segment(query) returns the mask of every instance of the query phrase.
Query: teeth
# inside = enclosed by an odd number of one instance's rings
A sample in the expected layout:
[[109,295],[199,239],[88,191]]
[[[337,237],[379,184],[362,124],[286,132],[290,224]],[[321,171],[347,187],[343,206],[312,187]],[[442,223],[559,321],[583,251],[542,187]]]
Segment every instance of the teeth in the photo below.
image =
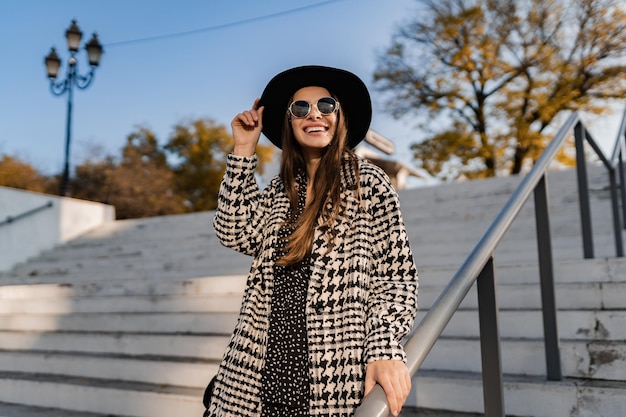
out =
[[324,128],[322,127],[317,126],[315,127],[310,127],[305,130],[308,133],[315,132],[319,132],[324,131]]

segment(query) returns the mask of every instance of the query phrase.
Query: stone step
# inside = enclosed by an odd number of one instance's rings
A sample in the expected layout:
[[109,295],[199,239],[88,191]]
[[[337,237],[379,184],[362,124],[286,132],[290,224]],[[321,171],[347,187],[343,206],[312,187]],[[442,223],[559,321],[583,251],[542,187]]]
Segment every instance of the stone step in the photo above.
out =
[[[242,295],[210,296],[156,295],[154,296],[129,296],[87,297],[60,299],[54,298],[28,299],[8,299],[0,303],[0,314],[62,314],[85,313],[107,313],[208,312],[235,312],[239,310]],[[618,283],[575,284],[559,284],[556,292],[557,306],[561,309],[622,309],[626,285]],[[499,304],[501,308],[512,309],[537,309],[541,306],[539,285],[528,284],[498,286]],[[444,287],[424,287],[420,289],[419,301],[420,309],[427,310],[441,293]],[[460,306],[465,309],[477,309],[477,298],[474,286]]]
[[[56,408],[52,408],[29,406],[18,404],[0,403],[0,415],[3,417],[114,417],[110,414],[106,414],[74,411]],[[436,410],[422,409],[415,407],[404,407],[399,417],[483,417],[483,414],[471,413],[452,412],[444,410]],[[115,417],[128,417],[126,416],[116,415]]]
[[133,264],[127,268],[105,267],[85,273],[85,271],[53,267],[47,270],[24,267],[0,277],[0,285],[55,283],[124,281],[140,279],[155,280],[170,280],[177,281],[199,277],[233,275],[243,275],[249,273],[251,259],[247,256],[231,251],[232,253],[225,254],[211,262],[200,264],[185,262],[166,263],[157,265],[149,264],[138,267]]
[[[86,261],[74,263],[68,261],[31,263],[19,267],[0,278],[0,284],[29,284],[49,282],[100,281],[138,279],[159,279],[178,280],[195,277],[240,274],[247,274],[251,263],[251,258],[223,247],[223,252],[212,253],[202,257],[189,257],[182,255],[175,259],[144,259],[140,262],[96,262]],[[479,239],[477,236],[475,241],[466,241],[462,239],[445,243],[422,241],[411,242],[418,269],[434,267],[461,265]],[[495,252],[496,262],[505,264],[537,262],[537,246],[535,238],[517,240],[506,237]],[[577,238],[553,239],[552,250],[555,262],[567,262],[583,259],[583,239]],[[612,233],[594,239],[596,258],[615,257],[614,239]]]
[[[121,295],[181,295],[242,294],[244,290],[246,275],[222,276],[182,279],[166,279],[162,277],[151,277],[129,275],[114,277],[104,280],[91,276],[70,281],[71,276],[58,277],[55,283],[48,284],[24,283],[25,279],[17,278],[14,283],[5,279],[4,285],[0,285],[0,300],[11,299],[59,297],[66,299],[72,297],[86,297]],[[558,260],[553,264],[555,283],[568,283],[581,282],[590,283],[626,281],[626,258],[598,258],[582,260]],[[537,262],[526,263],[520,262],[505,263],[496,258],[496,278],[499,285],[516,284],[535,284],[539,282]],[[418,265],[421,289],[431,286],[442,286],[448,283],[459,267],[450,264],[439,266]],[[29,277],[33,282],[36,277]]]
[[[31,261],[36,263],[69,260],[80,263],[86,258],[93,258],[94,262],[105,262],[111,259],[119,260],[120,262],[129,261],[148,255],[171,257],[173,253],[170,249],[172,244],[176,244],[180,252],[203,257],[213,248],[218,247],[217,239],[212,230],[212,226],[208,224],[206,232],[197,228],[182,235],[165,235],[157,230],[154,236],[143,236],[139,239],[121,242],[113,240],[103,242],[96,246],[74,243],[46,252]],[[427,210],[404,210],[405,221],[410,229],[415,229],[427,235],[429,239],[435,238],[439,235],[446,236],[448,231],[457,231],[461,225],[468,230],[467,236],[474,235],[469,231],[481,232],[491,223],[502,204],[490,204],[483,207],[464,207],[452,206],[459,213],[449,216],[445,208],[440,206]],[[554,236],[558,236],[562,229],[565,234],[580,233],[579,209],[571,205],[553,207],[551,222]],[[601,233],[611,231],[612,223],[609,204],[603,204],[600,211],[592,209],[594,231]],[[534,211],[530,208],[525,208],[513,224],[510,233],[525,232],[534,233]],[[429,234],[434,230],[440,233],[434,235]],[[416,237],[422,236],[419,232]]]
[[185,312],[235,312],[240,310],[242,295],[208,296],[200,296],[178,295],[174,296],[162,295],[154,296],[119,296],[86,298],[88,297],[62,299],[50,298],[22,300],[5,300],[0,305],[0,314],[32,313],[43,314],[101,313],[110,313],[114,312],[129,313]]
[[[85,252],[80,252],[73,258],[70,245],[57,252],[67,254],[55,257],[54,251],[23,265],[19,265],[12,271],[3,274],[4,277],[29,277],[47,275],[55,277],[80,274],[91,276],[131,275],[136,274],[179,277],[188,270],[201,272],[211,268],[231,268],[234,263],[240,272],[249,265],[249,257],[242,256],[216,242],[214,235],[212,242],[196,231],[194,235],[188,235],[176,241],[156,237],[139,239],[135,246],[123,248],[116,244],[95,249],[90,248]],[[467,226],[462,226],[455,222],[428,221],[412,222],[410,213],[407,222],[416,257],[426,259],[432,264],[441,264],[450,255],[459,263],[468,253],[491,221],[491,216],[482,223],[466,216],[460,220]],[[580,257],[582,253],[579,218],[556,218],[552,221],[554,254],[556,258],[567,258]],[[535,259],[535,235],[534,218],[524,222],[516,221],[496,252],[506,260],[523,249],[529,259]],[[613,232],[609,212],[599,214],[604,221],[593,228],[597,256],[615,256]],[[447,253],[442,255],[440,245],[446,245]],[[172,244],[180,251],[171,251]],[[457,232],[465,228],[463,233]]]
[[[45,352],[51,364],[55,359],[50,353],[74,355],[74,359],[63,356],[64,361],[75,360],[78,368],[84,360],[87,366],[94,363],[101,366],[104,360],[93,358],[97,355],[104,357],[110,354],[113,360],[123,356],[180,358],[180,362],[217,361],[222,357],[230,336],[221,336],[197,334],[148,334],[80,332],[18,332],[0,331],[0,349],[6,351]],[[583,339],[578,340],[562,339],[560,346],[563,374],[568,377],[577,377],[618,380],[626,380],[626,340],[601,340]],[[477,337],[445,337],[440,338],[424,363],[422,369],[451,370],[473,372],[480,372],[480,343]],[[544,343],[539,339],[523,339],[516,335],[514,339],[502,338],[502,360],[504,372],[512,374],[545,375]],[[0,356],[0,365],[15,371],[9,359]],[[140,361],[136,366],[145,366],[146,361]],[[61,364],[56,367],[61,370],[66,366]],[[115,371],[112,364],[110,371]]]
[[[176,294],[121,295],[84,297],[74,297],[70,295],[63,297],[19,298],[5,298],[0,305],[0,315],[23,314],[129,313],[154,313],[229,312],[238,312],[240,307],[242,294],[229,293],[220,295],[198,294],[200,295]],[[595,282],[590,283],[565,283],[556,285],[556,296],[557,308],[565,310],[582,309],[587,310],[624,309],[623,301],[626,296],[626,282]],[[540,289],[538,284],[508,284],[498,286],[498,302],[501,309],[541,309]],[[428,285],[425,277],[420,287],[418,301],[420,310],[427,310],[444,290],[444,286]],[[476,287],[472,286],[461,305],[461,309],[477,309]]]
[[[586,341],[590,340],[609,341],[626,341],[626,311],[571,310],[557,311],[558,335],[563,340],[573,340]],[[543,339],[543,321],[542,310],[501,310],[498,315],[500,336],[504,338]],[[476,338],[480,336],[478,312],[474,310],[458,310],[453,316],[441,335],[450,338]],[[416,322],[419,322],[425,315],[426,311],[419,311]]]
[[143,355],[177,357],[189,359],[216,360],[221,359],[229,340],[229,336],[212,335],[160,334],[147,334],[79,332],[11,332],[1,331],[0,336],[0,350],[10,350],[25,351],[34,350],[38,351],[73,352],[79,351],[85,353],[139,356]]
[[[53,259],[49,257],[34,259],[26,264],[16,266],[12,271],[6,272],[2,276],[20,276],[29,277],[48,274],[57,276],[61,275],[78,274],[103,276],[146,272],[163,273],[180,270],[186,267],[194,271],[211,268],[213,264],[243,263],[249,266],[251,258],[216,244],[205,248],[196,247],[187,251],[175,252],[165,248],[155,251],[148,248],[137,250],[130,255],[117,257],[95,253],[89,256],[81,256],[74,259],[67,257]],[[428,225],[408,225],[410,241],[417,260],[434,255],[442,256],[441,246],[448,248],[447,254],[457,256],[466,255],[486,231],[489,225],[485,223],[472,230],[451,226],[446,230],[429,229]],[[564,226],[570,229],[559,234],[552,233],[552,244],[556,259],[581,259],[583,254],[583,243],[577,219]],[[513,229],[506,234],[496,252],[497,254],[523,250],[528,251],[528,255],[535,256],[537,243],[534,224],[518,229]],[[596,257],[605,256],[615,257],[614,233],[611,224],[602,230],[594,228],[593,242],[596,250]],[[626,238],[626,233],[622,232],[622,236]]]
[[[88,333],[92,332],[111,333],[141,333],[171,334],[175,337],[182,334],[193,335],[193,334],[230,335],[237,321],[237,313],[166,313],[104,313],[88,314],[74,313],[65,315],[24,313],[0,315],[0,331],[9,332],[57,332]],[[562,310],[557,313],[559,335],[562,339],[583,340],[626,340],[626,310]],[[506,338],[543,339],[542,311],[538,310],[516,310],[501,310],[499,315],[501,336]],[[479,337],[478,312],[474,310],[458,310],[444,330],[444,336],[462,338]],[[427,312],[422,310],[418,312],[416,323],[420,321]]]
[[214,215],[214,211],[206,211],[194,213],[160,216],[146,218],[123,220],[107,223],[96,229],[90,231],[68,243],[68,247],[98,246],[102,244],[127,239],[138,241],[159,231],[163,231],[163,236],[168,237],[185,236],[191,234],[198,234],[198,231],[203,231],[202,225],[207,225],[206,230],[212,235],[212,222]]
[[[9,403],[5,402],[0,404],[0,415],[3,417],[112,417],[112,414],[108,414],[85,412],[75,411],[57,408],[41,407],[19,404]],[[129,417],[125,416],[119,415],[115,417]]]
[[[136,248],[145,248],[153,245],[167,247],[170,240],[177,240],[192,247],[199,243],[206,243],[215,238],[211,225],[213,213],[206,212],[186,215],[163,216],[158,218],[121,221],[102,227],[100,231],[94,231],[58,249],[58,254],[84,250],[108,248],[107,252],[109,256],[132,256]],[[468,183],[443,185],[432,189],[423,189],[407,190],[402,194],[406,199],[405,209],[408,224],[414,218],[428,221],[415,222],[432,224],[434,219],[444,220],[440,217],[449,209],[453,212],[452,219],[465,220],[474,213],[480,216],[488,215],[487,223],[498,212],[504,199],[513,191],[513,187],[505,186],[506,191],[496,191],[492,189],[508,182],[518,183],[520,179],[497,178],[492,180],[474,181]],[[561,216],[561,210],[576,216],[577,212],[576,204],[570,203],[578,198],[568,190],[569,196],[566,200],[553,198],[552,209],[556,222]],[[460,204],[445,193],[450,189],[458,189],[461,193],[459,197],[464,199],[473,198],[472,204]],[[610,204],[597,205],[592,193],[592,214],[601,220],[607,217],[602,214],[597,216],[595,206],[599,206],[609,214]],[[522,212],[522,218],[531,216],[532,198]],[[574,173],[564,174],[572,178],[566,183],[575,187]],[[558,186],[551,193],[557,195],[567,187]],[[446,222],[437,222],[439,227],[445,228],[451,221],[445,217]],[[122,247],[126,244],[133,244],[126,250]],[[489,201],[494,195],[499,201]],[[429,196],[440,196],[437,198],[422,198]],[[207,225],[205,230],[197,225]],[[416,204],[423,209],[418,210]]]
[[0,300],[40,298],[58,298],[65,299],[73,297],[106,297],[110,296],[157,295],[240,295],[244,293],[246,279],[246,275],[235,275],[231,276],[217,276],[202,278],[194,278],[176,281],[164,280],[147,281],[143,279],[125,280],[90,281],[69,283],[14,285],[8,285],[0,286]]
[[[592,341],[560,340],[560,349],[562,373],[565,378],[577,378],[620,381],[626,380],[626,341]],[[453,371],[481,373],[481,359],[480,340],[476,338],[456,338],[442,337],[436,343],[422,365],[421,370]],[[523,339],[509,339],[503,338],[500,345],[501,349],[502,367],[503,373],[519,375],[546,376],[545,348],[543,340]]]
[[[419,190],[412,191],[400,195],[400,201],[403,217],[411,219],[437,219],[457,221],[461,221],[466,218],[479,219],[487,219],[499,213],[512,194],[508,194],[495,197],[490,196],[456,200],[435,199],[422,195]],[[579,202],[577,193],[565,199],[556,199],[552,194],[548,196],[549,213],[555,216],[555,220],[562,217],[579,217]],[[604,220],[597,214],[603,212],[611,212],[610,199],[601,199],[591,196],[589,200],[591,218],[600,221]],[[535,198],[531,195],[530,199],[526,201],[518,214],[518,218],[523,221],[530,221],[534,217],[535,209]]]
[[136,356],[117,354],[103,354],[76,352],[0,350],[0,373],[19,373],[38,374],[45,370],[45,374],[60,376],[103,379],[116,381],[137,382],[159,385],[176,385],[201,389],[206,386],[217,370],[219,364],[218,360],[193,360],[185,358],[164,356]]
[[[596,258],[582,260],[578,259],[566,260],[556,260],[553,264],[553,272],[555,283],[589,283],[612,282],[626,282],[626,258]],[[522,262],[513,262],[509,263],[501,262],[500,258],[495,258],[495,273],[497,285],[520,284],[535,284],[539,282],[539,267],[537,262],[526,263]],[[421,287],[432,285],[444,285],[448,283],[459,268],[450,266],[430,267],[418,267]]]
[[84,314],[76,313],[59,315],[55,314],[12,314],[0,315],[0,331],[23,332],[103,332],[132,333],[170,333],[174,335],[183,334],[197,334],[230,335],[235,326],[238,314],[234,312],[226,313],[162,313],[106,313]]
[[[626,384],[621,381],[592,381],[577,379],[566,379],[562,381],[547,381],[540,378],[517,376],[504,376],[504,405],[507,416],[558,417],[617,417],[626,415]],[[417,405],[424,408],[475,413],[484,413],[483,394],[481,375],[472,373],[427,371],[419,371],[413,382],[412,394],[407,403],[408,407]]]
[[[496,196],[478,197],[454,200],[448,200],[440,198],[433,198],[425,195],[419,190],[411,190],[399,195],[403,217],[411,219],[436,219],[458,221],[466,218],[479,219],[487,219],[500,212],[505,203],[510,199],[513,193]],[[557,198],[553,195],[548,195],[549,213],[555,216],[555,220],[562,217],[579,217],[579,201],[577,193],[573,193],[565,198]],[[592,194],[589,199],[590,213],[593,219],[601,222],[603,218],[597,214],[603,212],[611,213],[610,198],[597,198]],[[525,202],[518,215],[519,220],[529,221],[534,217],[535,207],[534,197],[532,196]]]
[[[172,386],[166,387],[148,384],[127,383],[85,378],[74,378],[40,375],[33,377],[18,373],[0,373],[0,400],[5,402],[22,403],[45,407],[68,408],[75,410],[138,417],[155,417],[177,415],[201,415],[203,408],[201,403],[202,389],[185,388]],[[626,411],[626,390],[623,382],[568,379],[561,381],[546,381],[540,378],[511,376],[505,376],[504,402],[507,415],[545,417],[623,416]],[[405,410],[406,416],[421,415],[413,413],[416,403],[419,408],[446,410],[423,415],[428,416],[459,416],[480,415],[484,412],[481,379],[480,374],[468,373],[432,371],[421,371],[413,380],[413,389]],[[70,403],[67,398],[75,399]]]
[[[191,235],[180,241],[152,239],[160,244],[140,244],[124,247],[117,246],[78,251],[68,250],[48,253],[32,260],[27,264],[19,265],[9,273],[24,275],[41,273],[41,270],[52,269],[56,271],[72,268],[83,273],[105,268],[115,271],[150,269],[171,269],[180,264],[192,264],[209,265],[223,257],[230,258],[232,254],[230,249],[222,247],[219,243],[196,239]],[[470,226],[464,225],[459,221],[442,223],[438,220],[415,221],[411,222],[410,214],[406,220],[413,246],[427,243],[423,249],[437,248],[439,244],[450,244],[464,248],[473,246],[492,221],[493,217],[480,221],[473,219],[462,219],[463,222],[472,221]],[[554,246],[572,246],[577,249],[576,255],[580,254],[582,249],[582,239],[580,235],[579,218],[553,219],[551,227]],[[534,248],[536,238],[534,218],[524,222],[514,222],[511,229],[502,241],[505,246],[517,245],[521,244],[526,247]],[[603,214],[604,221],[593,225],[594,240],[597,244],[613,246],[613,227],[609,216]],[[170,250],[174,244],[177,248],[176,253]],[[453,246],[449,251],[456,252]]]
[[[50,254],[31,260],[28,264],[16,266],[11,273],[15,275],[31,275],[51,270],[55,271],[68,270],[86,274],[109,270],[113,273],[132,270],[167,270],[182,264],[201,265],[208,266],[223,257],[230,258],[237,253],[216,243],[211,244],[194,245],[186,248],[176,242],[163,242],[163,246],[157,248],[145,247],[131,248],[122,253],[112,255],[107,251],[78,254],[74,257],[66,256],[55,257]],[[432,221],[424,224],[408,225],[411,244],[421,249],[416,255],[429,251],[440,252],[440,244],[450,246],[449,252],[454,253],[472,248],[486,230],[490,222],[480,224],[474,223],[473,229],[454,224],[433,228]],[[553,226],[552,239],[553,245],[557,251],[566,248],[575,248],[574,255],[582,254],[582,240],[578,219],[571,219],[559,226]],[[508,251],[526,248],[533,252],[536,247],[536,234],[534,224],[513,226],[502,241],[500,251]],[[614,250],[614,235],[612,223],[593,228],[595,245],[606,246]],[[171,245],[176,245],[177,252],[171,251]],[[460,235],[458,230],[465,230]]]
[[[401,196],[412,193],[418,190],[422,196],[430,197],[430,200],[437,200],[446,201],[456,199],[470,199],[479,200],[488,196],[509,195],[513,193],[523,179],[523,176],[506,176],[489,178],[462,182],[442,183],[435,186],[404,190],[399,191]],[[548,188],[550,195],[560,198],[570,197],[577,198],[577,174],[575,169],[567,169],[563,170],[551,170],[547,172]],[[609,183],[607,169],[598,164],[587,164],[587,181],[592,194],[597,194],[605,190]]]
[[223,247],[218,250],[212,250],[202,257],[193,257],[189,258],[182,254],[175,258],[157,259],[142,258],[134,261],[118,262],[112,260],[107,263],[94,265],[89,260],[79,263],[64,262],[29,263],[17,266],[14,270],[4,273],[0,278],[0,283],[19,283],[22,279],[23,283],[50,282],[60,282],[71,280],[87,280],[92,281],[114,279],[152,278],[175,279],[181,279],[205,276],[214,276],[240,274],[246,274],[249,270],[252,259],[248,256],[240,254],[232,250]]
[[201,416],[204,410],[202,403],[202,389],[194,388],[114,381],[81,377],[77,378],[42,374],[9,373],[0,373],[0,401],[43,407],[48,407],[100,414],[133,417]]
[[[238,314],[251,259],[219,245],[212,227],[213,212],[112,222],[0,276],[0,340],[0,401],[107,415],[136,416],[202,415],[201,394],[222,356]],[[548,178],[559,326],[563,368],[568,380],[562,384],[542,381],[545,370],[533,201],[528,201],[495,253],[504,372],[526,374],[507,378],[507,407],[525,416],[553,416],[554,407],[563,405],[575,417],[626,415],[615,407],[623,405],[624,387],[611,380],[626,377],[626,308],[626,261],[622,259],[583,260],[575,174],[571,171],[549,173]],[[419,320],[431,306],[522,178],[509,177],[400,192],[401,204],[420,273]],[[481,414],[480,349],[475,285],[435,346],[414,381],[416,396],[403,415],[424,417],[418,411],[433,410],[433,416],[450,417],[460,412]],[[598,258],[614,256],[610,203],[606,191],[606,173],[592,167],[590,175],[594,241]]]
[[[556,289],[556,304],[558,309],[563,310],[623,310],[626,293],[626,285],[622,283],[575,283],[571,284],[559,284]],[[541,309],[541,298],[539,285],[529,284],[512,284],[498,286],[497,291],[499,308],[511,310],[536,310]],[[423,310],[429,309],[445,288],[428,287],[430,288],[420,288],[418,299],[419,308]],[[475,310],[479,307],[475,284],[460,305],[460,309]]]
[[484,417],[484,414],[480,413],[472,413],[456,412],[445,410],[434,410],[415,407],[405,406],[399,415],[399,417]]

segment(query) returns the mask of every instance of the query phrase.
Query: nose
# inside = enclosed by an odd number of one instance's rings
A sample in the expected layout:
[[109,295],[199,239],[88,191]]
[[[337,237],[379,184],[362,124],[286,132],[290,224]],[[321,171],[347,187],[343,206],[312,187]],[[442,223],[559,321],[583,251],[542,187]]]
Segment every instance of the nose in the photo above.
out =
[[311,118],[317,119],[318,118],[322,118],[323,114],[319,111],[317,104],[318,103],[314,103],[310,104],[311,108],[308,117]]

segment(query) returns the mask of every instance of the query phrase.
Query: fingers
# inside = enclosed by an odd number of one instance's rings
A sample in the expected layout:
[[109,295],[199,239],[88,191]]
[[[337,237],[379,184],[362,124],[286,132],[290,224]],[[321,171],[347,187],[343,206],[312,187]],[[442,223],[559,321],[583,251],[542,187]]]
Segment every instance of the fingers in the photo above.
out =
[[403,362],[399,361],[388,361],[383,360],[370,363],[366,371],[365,386],[365,395],[369,394],[376,382],[381,385],[386,395],[391,412],[395,417],[399,414],[410,392],[411,386],[411,380],[408,370]]
[[252,109],[257,110],[258,110],[259,106],[260,98],[256,98],[253,104]]
[[398,416],[407,398],[410,391],[410,385],[406,383],[404,377],[399,376],[395,378],[390,377],[382,382],[381,385],[386,394],[391,413],[395,416]]
[[364,389],[364,397],[368,396],[371,391],[372,391],[376,384],[376,382],[374,378],[371,373],[367,372],[366,375]]
[[264,108],[263,106],[260,107],[258,106],[260,99],[256,98],[251,109],[242,112],[236,115],[231,124],[233,127],[238,126],[242,126],[244,129],[249,130],[259,127],[261,127],[262,116]]

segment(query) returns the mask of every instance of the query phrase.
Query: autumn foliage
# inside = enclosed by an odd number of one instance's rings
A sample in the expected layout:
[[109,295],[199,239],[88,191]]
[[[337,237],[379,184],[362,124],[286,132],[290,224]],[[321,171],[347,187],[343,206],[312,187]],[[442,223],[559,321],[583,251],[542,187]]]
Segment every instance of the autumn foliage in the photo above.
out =
[[[418,126],[430,134],[424,140],[412,145],[414,156],[431,174],[450,179],[461,177],[474,178],[518,173],[537,159],[555,132],[551,122],[569,111],[604,112],[612,100],[626,98],[626,10],[623,2],[614,0],[420,0],[417,12],[397,32],[390,47],[380,56],[374,78],[378,91],[384,94],[387,111],[398,118],[412,116]],[[563,164],[574,163],[565,151],[559,159]]]
[[[177,125],[166,142],[162,146],[154,133],[146,127],[139,127],[128,135],[119,157],[108,155],[86,159],[76,166],[70,178],[69,196],[114,205],[118,219],[125,219],[210,210],[215,208],[218,189],[225,169],[226,155],[232,148],[233,142],[225,127],[209,119],[199,119]],[[55,193],[58,188],[58,177],[46,177],[29,164],[15,157],[4,155],[0,161],[0,185],[40,192]],[[262,172],[263,165],[271,160],[273,148],[260,144],[258,148],[259,167]]]

